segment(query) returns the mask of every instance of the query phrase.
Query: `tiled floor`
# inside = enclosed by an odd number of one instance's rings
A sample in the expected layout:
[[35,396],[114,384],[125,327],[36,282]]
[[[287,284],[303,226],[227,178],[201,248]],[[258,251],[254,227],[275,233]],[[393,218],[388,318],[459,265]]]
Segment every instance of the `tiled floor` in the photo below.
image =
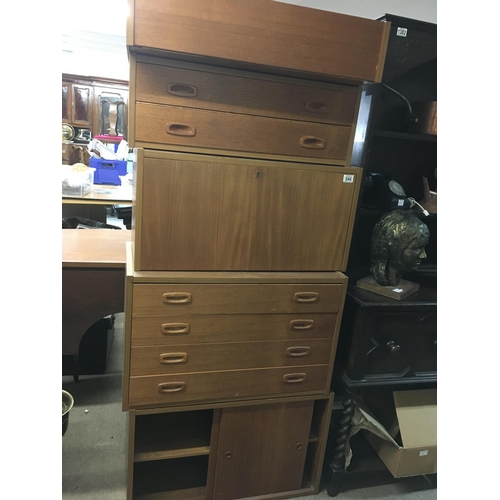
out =
[[[79,383],[75,383],[70,375],[62,377],[62,388],[70,392],[75,399],[75,405],[70,414],[68,430],[62,440],[62,500],[126,500],[126,415],[121,408],[122,386],[122,361],[124,340],[123,313],[116,315],[114,334],[105,373],[100,375],[81,375]],[[388,475],[381,475],[351,478],[346,481],[347,491],[339,494],[338,500],[372,499],[433,500],[437,499],[437,490],[425,477],[418,477],[395,481]],[[323,485],[323,490],[316,496],[300,497],[313,500],[330,499]]]

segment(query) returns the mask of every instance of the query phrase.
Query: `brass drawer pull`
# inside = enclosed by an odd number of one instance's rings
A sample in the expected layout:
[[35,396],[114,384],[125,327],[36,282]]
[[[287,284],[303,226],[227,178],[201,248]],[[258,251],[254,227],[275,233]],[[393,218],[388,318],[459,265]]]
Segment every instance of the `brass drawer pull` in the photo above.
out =
[[300,357],[304,356],[309,355],[311,350],[310,347],[306,346],[293,346],[295,347],[290,347],[286,349],[286,355],[289,357]]
[[319,299],[319,293],[315,292],[298,292],[294,294],[294,300],[297,302],[302,303],[306,303],[317,302]]
[[158,392],[161,393],[167,393],[178,392],[183,391],[186,387],[186,383],[184,382],[166,382],[158,385]]
[[180,136],[192,137],[196,135],[196,128],[189,125],[177,123],[169,123],[166,128],[166,132],[171,135]]
[[286,383],[300,383],[306,380],[307,376],[306,373],[294,373],[292,374],[287,374],[283,376],[283,381]]
[[197,97],[197,89],[194,85],[184,84],[172,83],[167,85],[167,92],[172,95],[183,97]]
[[166,323],[161,325],[161,333],[166,335],[171,334],[180,334],[189,333],[190,329],[190,325],[187,323]]
[[323,103],[319,102],[306,102],[305,106],[305,110],[308,111],[318,113],[327,113],[329,108],[328,104]]
[[326,146],[326,141],[323,139],[317,137],[311,136],[303,136],[300,140],[300,146],[304,148],[311,149],[324,149]]
[[163,364],[174,364],[183,363],[187,362],[188,357],[187,353],[181,352],[177,352],[179,353],[165,353],[160,355],[160,363]]
[[293,330],[302,330],[313,329],[314,325],[314,320],[308,319],[295,319],[290,322],[290,328]]
[[183,304],[190,303],[192,299],[191,293],[177,292],[170,292],[168,293],[164,293],[162,299],[164,303],[169,304]]

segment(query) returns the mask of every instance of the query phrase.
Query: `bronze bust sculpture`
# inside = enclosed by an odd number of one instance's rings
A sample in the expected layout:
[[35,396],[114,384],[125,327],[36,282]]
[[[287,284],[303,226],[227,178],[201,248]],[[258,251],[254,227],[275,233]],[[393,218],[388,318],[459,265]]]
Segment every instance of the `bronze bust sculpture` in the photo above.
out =
[[403,274],[416,269],[422,260],[427,257],[424,247],[428,244],[430,235],[428,227],[418,217],[407,211],[395,210],[381,217],[374,228],[371,240],[371,275],[378,284],[384,286],[395,286],[399,284]]

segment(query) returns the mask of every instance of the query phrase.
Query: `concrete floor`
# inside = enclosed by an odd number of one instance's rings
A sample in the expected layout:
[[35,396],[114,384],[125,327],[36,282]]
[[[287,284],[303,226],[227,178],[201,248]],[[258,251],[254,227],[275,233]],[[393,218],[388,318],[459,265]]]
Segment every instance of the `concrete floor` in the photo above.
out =
[[[81,375],[79,382],[75,383],[71,375],[62,376],[62,388],[72,394],[76,404],[70,413],[68,430],[62,440],[62,500],[126,500],[126,414],[121,410],[122,387],[122,362],[124,340],[123,313],[116,315],[114,333],[105,373],[100,375]],[[396,481],[388,474],[347,477],[344,484],[347,491],[340,493],[337,498],[343,500],[373,499],[432,500],[437,499],[437,491],[434,485],[425,477],[408,478]],[[299,497],[308,500],[330,499],[324,488],[329,478],[325,478],[325,483],[321,492],[316,496]]]

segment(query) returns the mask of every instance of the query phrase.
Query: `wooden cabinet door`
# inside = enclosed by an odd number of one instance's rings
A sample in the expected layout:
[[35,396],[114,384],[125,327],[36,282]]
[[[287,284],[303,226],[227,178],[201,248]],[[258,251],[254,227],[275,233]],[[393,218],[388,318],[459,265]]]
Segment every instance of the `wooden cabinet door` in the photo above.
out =
[[62,82],[62,123],[71,123],[72,119],[72,83]]
[[314,401],[297,402],[224,409],[221,417],[213,500],[230,500],[297,490],[301,488],[313,410]]
[[157,152],[155,157],[138,161],[135,248],[136,270],[249,271],[343,271],[346,267],[350,238],[360,181],[360,169],[354,168],[313,165]]
[[93,90],[91,86],[76,84],[72,84],[72,118],[71,123],[80,127],[91,128],[92,124],[92,104]]
[[91,128],[92,124],[92,107],[93,91],[92,86],[66,82],[62,81],[62,122],[71,124],[78,127]]

